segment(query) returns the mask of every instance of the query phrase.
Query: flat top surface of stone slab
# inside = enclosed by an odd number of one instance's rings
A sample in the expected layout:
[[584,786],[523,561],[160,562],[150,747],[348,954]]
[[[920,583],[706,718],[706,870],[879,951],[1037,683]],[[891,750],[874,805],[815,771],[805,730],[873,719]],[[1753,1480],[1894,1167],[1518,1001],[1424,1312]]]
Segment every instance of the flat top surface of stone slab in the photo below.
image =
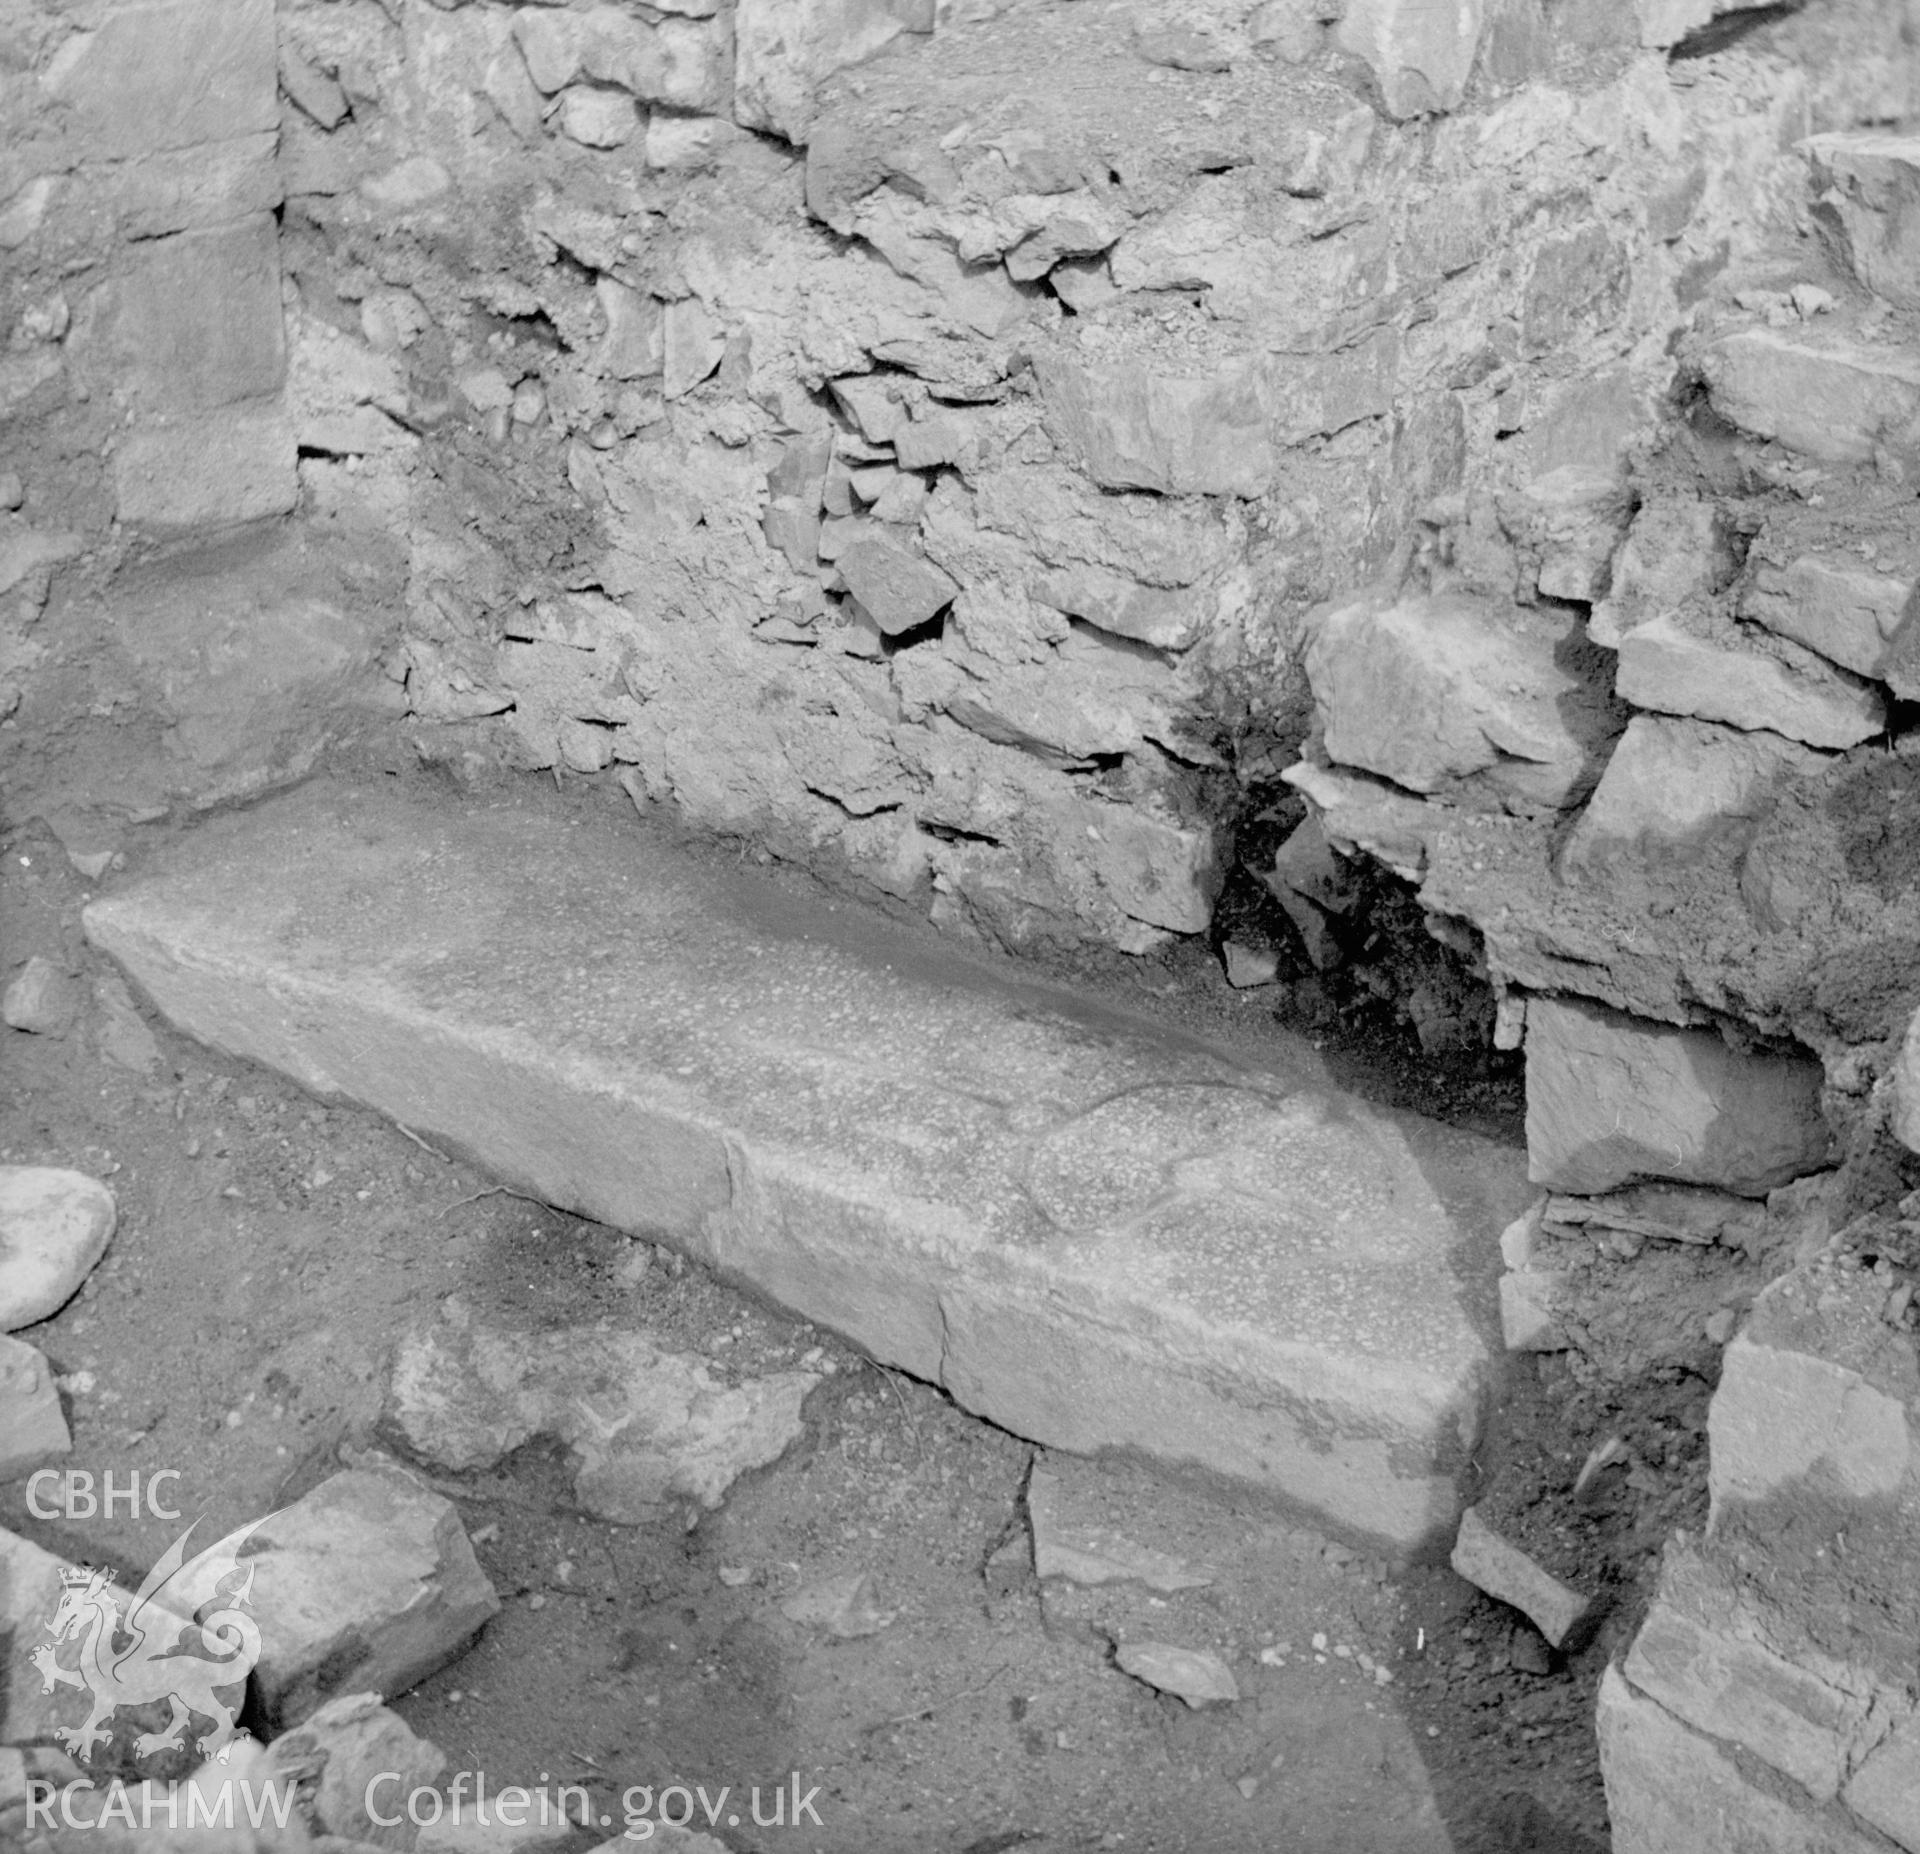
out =
[[[1234,1061],[1219,1051],[1045,989],[1006,984],[905,934],[674,854],[645,829],[483,805],[452,816],[387,795],[320,783],[248,813],[214,820],[172,850],[165,869],[93,905],[88,928],[190,1032],[286,1069],[315,1091],[354,1093],[414,1130],[455,1142],[551,1201],[627,1228],[663,1230],[806,1312],[876,1343],[861,1307],[896,1265],[986,1295],[1037,1296],[1079,1332],[1121,1333],[1205,1377],[1236,1376],[1357,1417],[1390,1444],[1467,1433],[1496,1322],[1494,1229],[1466,1229],[1449,1215],[1416,1150],[1435,1129]],[[905,1328],[959,1317],[946,1301],[883,1336],[896,1361],[939,1378],[944,1336]],[[727,1237],[758,1217],[802,1253],[760,1266],[754,1237]],[[843,1321],[808,1285],[808,1261],[848,1303]],[[1486,1144],[1487,1157],[1523,1193],[1516,1155]],[[881,1231],[849,1260],[848,1230]],[[500,1078],[538,1075],[534,1096]]]

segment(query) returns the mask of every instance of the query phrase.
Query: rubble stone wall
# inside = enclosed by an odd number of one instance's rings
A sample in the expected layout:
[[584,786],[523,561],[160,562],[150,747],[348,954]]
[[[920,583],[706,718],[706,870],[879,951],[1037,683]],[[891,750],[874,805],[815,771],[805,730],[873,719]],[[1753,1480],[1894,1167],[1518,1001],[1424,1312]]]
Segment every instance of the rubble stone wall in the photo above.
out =
[[[1208,929],[1240,820],[1291,787],[1308,820],[1261,871],[1317,959],[1365,861],[1392,871],[1492,987],[1497,1041],[1526,1051],[1530,1161],[1549,1198],[1507,1244],[1509,1344],[1565,1345],[1564,1284],[1651,1241],[1808,1259],[1768,1230],[1842,1226],[1920,1184],[1920,774],[1908,741],[1920,675],[1913,499],[1920,457],[1920,141],[1913,140],[1915,0],[1175,0],[0,0],[0,432],[0,722],[45,708],[160,711],[195,799],[229,796],[313,763],[321,736],[280,723],[383,685],[429,755],[620,779],[639,801],[867,885],[944,926],[1019,948],[1097,943],[1136,953]],[[1871,1358],[1785,1325],[1786,1284],[1742,1315],[1716,1411],[1714,1535],[1676,1548],[1665,1597],[1603,1697],[1602,1727],[1622,1830],[1730,1795],[1782,1845],[1920,1845],[1892,1774],[1914,1700],[1899,1603],[1878,1646],[1822,1636],[1805,1605],[1752,1610],[1774,1540],[1739,1521],[1740,1409],[1832,1410],[1804,1509],[1880,1540],[1907,1500],[1914,1309],[1880,1300]],[[237,533],[273,555],[225,556],[215,600],[153,563]],[[1847,1587],[1877,1600],[1905,1575],[1891,1542]],[[290,600],[291,556],[337,563],[317,592]],[[59,617],[84,581],[95,630]]]
[[278,252],[276,22],[270,0],[148,0],[145,4],[59,6],[15,0],[0,10],[0,110],[10,131],[0,141],[0,283],[7,339],[0,360],[0,431],[5,433],[0,510],[0,714],[12,714],[38,652],[33,631],[58,569],[121,531],[158,538],[291,512],[297,497],[293,433],[284,407],[287,364]]
[[1838,3],[1707,56],[1687,56],[1712,6],[1513,3],[1448,9],[1294,0],[1142,8],[1105,0],[677,0],[593,7],[314,0],[281,9],[291,395],[310,517],[407,536],[405,697],[451,752],[506,747],[523,766],[616,775],[692,821],[855,876],[943,922],[1018,945],[1096,940],[1136,951],[1206,927],[1247,791],[1278,780],[1304,732],[1303,616],[1319,602],[1450,562],[1471,589],[1465,631],[1495,608],[1547,677],[1528,700],[1580,708],[1576,742],[1446,747],[1412,790],[1496,789],[1535,814],[1585,797],[1624,718],[1578,628],[1634,515],[1626,458],[1660,430],[1680,334],[1726,267],[1806,211],[1804,135],[1899,116],[1907,83],[1899,6]]

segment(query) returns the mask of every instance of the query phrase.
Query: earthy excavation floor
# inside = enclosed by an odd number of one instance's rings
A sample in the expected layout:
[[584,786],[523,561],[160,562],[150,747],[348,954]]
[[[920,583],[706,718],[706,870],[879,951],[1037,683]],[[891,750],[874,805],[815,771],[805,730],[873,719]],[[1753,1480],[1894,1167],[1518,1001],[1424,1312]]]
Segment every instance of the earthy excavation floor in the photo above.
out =
[[[0,936],[8,970],[35,951],[65,962],[95,989],[81,1025],[59,1041],[0,1031],[0,1160],[66,1163],[106,1176],[121,1199],[121,1234],[80,1297],[28,1337],[64,1375],[79,1466],[98,1475],[176,1469],[182,1508],[224,1528],[297,1493],[358,1451],[376,1447],[386,1351],[400,1327],[451,1291],[530,1330],[610,1316],[746,1375],[819,1353],[835,1369],[806,1407],[806,1439],[691,1531],[613,1527],[572,1510],[563,1464],[530,1449],[495,1477],[446,1482],[506,1607],[466,1658],[396,1702],[414,1727],[492,1783],[581,1782],[617,1830],[628,1785],[731,1787],[717,1830],[731,1849],[939,1849],[1486,1850],[1598,1848],[1606,1835],[1590,1726],[1593,1692],[1667,1526],[1689,1517],[1704,1384],[1677,1378],[1613,1398],[1531,1361],[1509,1373],[1468,1490],[1553,1568],[1612,1600],[1615,1620],[1571,1664],[1538,1654],[1512,1616],[1438,1567],[1392,1573],[1270,1504],[1124,1462],[1040,1457],[1117,1530],[1209,1572],[1207,1587],[1159,1598],[1139,1586],[1035,1585],[1022,1494],[1037,1451],[817,1331],[749,1300],[654,1246],[506,1193],[383,1124],[141,1022],[78,926],[87,884],[51,830],[35,820],[13,827],[0,854]],[[1199,951],[1133,973],[1127,1001],[1229,1041],[1281,1038],[1274,993],[1232,994]],[[178,1528],[154,1517],[41,1521],[18,1484],[0,1490],[0,1522],[62,1554],[144,1569]],[[1240,1704],[1196,1713],[1118,1671],[1111,1644],[1150,1636],[1223,1654],[1243,1688]],[[885,1627],[838,1641],[786,1621],[778,1602],[804,1583],[865,1571]],[[1566,1495],[1587,1446],[1612,1429],[1671,1471],[1577,1510]],[[1336,1055],[1342,1085],[1404,1096],[1412,1065],[1381,1041]],[[821,1825],[756,1830],[739,1801],[797,1774]],[[1510,1096],[1439,1076],[1433,1096],[1483,1132],[1513,1137]],[[395,759],[389,770],[426,802],[457,808],[470,796]],[[529,805],[599,805],[600,795],[527,792]],[[168,827],[122,838],[135,869]]]

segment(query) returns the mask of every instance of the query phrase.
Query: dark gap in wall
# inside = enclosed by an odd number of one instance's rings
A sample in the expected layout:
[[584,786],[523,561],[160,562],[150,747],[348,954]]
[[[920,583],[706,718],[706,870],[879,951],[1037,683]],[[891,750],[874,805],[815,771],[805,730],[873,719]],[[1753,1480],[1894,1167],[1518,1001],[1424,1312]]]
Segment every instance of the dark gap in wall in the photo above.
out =
[[1727,14],[1699,28],[1673,47],[1669,57],[1675,62],[1708,56],[1726,49],[1765,27],[1776,23],[1800,11],[1805,0],[1782,0],[1782,3]]
[[947,843],[979,843],[987,845],[997,845],[1000,840],[987,833],[970,830],[963,827],[933,820],[923,816],[916,820],[917,828],[925,834]]
[[944,608],[920,625],[882,636],[881,645],[883,657],[889,659],[904,651],[923,644],[940,642],[944,634],[948,608]]

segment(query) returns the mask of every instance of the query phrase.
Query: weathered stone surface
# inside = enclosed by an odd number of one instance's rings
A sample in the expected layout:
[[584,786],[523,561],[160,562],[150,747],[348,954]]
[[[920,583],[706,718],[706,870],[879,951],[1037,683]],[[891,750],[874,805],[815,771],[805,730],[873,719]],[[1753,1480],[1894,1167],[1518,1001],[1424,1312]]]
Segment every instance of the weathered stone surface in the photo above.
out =
[[131,525],[161,533],[222,526],[287,513],[298,503],[295,440],[291,423],[278,401],[256,401],[129,432],[114,454],[113,473],[120,518]]
[[1530,569],[1534,585],[1550,597],[1591,603],[1608,591],[1611,567],[1632,513],[1632,500],[1620,471],[1567,464],[1530,481],[1500,502],[1501,519]]
[[1890,1131],[1911,1151],[1920,1152],[1920,1010],[1910,1020],[1888,1079]]
[[790,1370],[730,1387],[715,1382],[702,1362],[665,1351],[645,1335],[590,1327],[523,1335],[474,1324],[465,1307],[443,1305],[440,1320],[414,1326],[401,1340],[392,1369],[387,1421],[411,1454],[436,1466],[464,1472],[489,1467],[536,1435],[553,1436],[576,1453],[576,1492],[587,1510],[617,1523],[638,1524],[678,1501],[714,1510],[739,1475],[778,1459],[802,1431],[801,1406],[818,1374]]
[[1614,1854],[1676,1854],[1676,1850],[1751,1849],[1757,1854],[1869,1854],[1879,1844],[1853,1826],[1839,1809],[1818,1810],[1810,1801],[1799,1807],[1745,1777],[1731,1755],[1712,1740],[1684,1725],[1653,1700],[1638,1692],[1617,1667],[1609,1666],[1602,1678],[1596,1718]]
[[[912,940],[845,943],[840,917],[773,912],[761,887],[684,864],[638,829],[485,811],[448,823],[380,793],[320,785],[201,829],[168,871],[92,906],[88,927],[192,1033],[280,1067],[323,1093],[352,1092],[421,1133],[479,1153],[500,1177],[551,1202],[677,1243],[1021,1433],[1075,1452],[1125,1444],[1283,1491],[1343,1524],[1406,1546],[1453,1522],[1453,1473],[1475,1424],[1494,1318],[1494,1264],[1462,1274],[1465,1244],[1411,1153],[1420,1124],[1266,1084],[1188,1044],[1170,1046],[1123,1021],[1067,1020]],[[1521,1194],[1510,1159],[1476,1146],[1475,1189]],[[1087,804],[1087,818],[1151,824],[1126,807]],[[1122,863],[1139,849],[1118,833],[1104,846]]]
[[1704,1580],[1690,1553],[1681,1558],[1670,1551],[1661,1591],[1634,1641],[1623,1670],[1634,1685],[1688,1725],[1746,1749],[1799,1783],[1819,1802],[1836,1796],[1869,1711],[1866,1694],[1845,1692],[1773,1652],[1744,1628],[1731,1603],[1703,1601]]
[[1306,650],[1306,663],[1330,758],[1421,793],[1443,792],[1471,778],[1522,804],[1557,809],[1578,801],[1596,775],[1613,723],[1604,705],[1586,701],[1586,683],[1559,661],[1578,627],[1570,617],[1556,620],[1460,595],[1398,597],[1372,591],[1319,614]]
[[1158,1690],[1176,1695],[1194,1711],[1213,1704],[1237,1703],[1241,1695],[1230,1668],[1217,1655],[1156,1641],[1141,1641],[1122,1644],[1116,1654],[1116,1663],[1122,1670]]
[[1633,0],[1639,21],[1641,45],[1662,50],[1677,44],[1703,27],[1724,16],[1765,6],[1770,0]]
[[1732,566],[1719,514],[1712,499],[1696,495],[1650,493],[1634,515],[1625,539],[1612,561],[1607,595],[1595,608],[1587,631],[1592,642],[1616,649],[1626,634],[1651,619],[1673,615],[1692,603],[1704,603]]
[[1405,880],[1417,881],[1428,860],[1427,834],[1440,827],[1440,815],[1425,801],[1381,779],[1302,761],[1281,776],[1312,802],[1329,846],[1345,855],[1361,852],[1377,857]]
[[276,223],[270,214],[260,213],[234,224],[141,242],[113,293],[113,307],[101,333],[124,376],[140,395],[143,411],[163,413],[201,412],[279,393],[287,365]]
[[603,275],[595,280],[595,293],[606,324],[606,334],[598,355],[600,369],[613,379],[627,381],[660,374],[663,367],[663,321],[660,306],[653,298]]
[[1872,1386],[1858,1371],[1806,1353],[1763,1344],[1742,1331],[1725,1348],[1720,1382],[1709,1409],[1710,1497],[1715,1516],[1728,1503],[1755,1504],[1803,1479],[1816,1478],[1830,1495],[1845,1500],[1889,1499],[1898,1493],[1909,1466],[1910,1440],[1904,1404]]
[[817,85],[834,72],[874,56],[906,31],[931,32],[934,8],[920,0],[742,0],[735,12],[735,54],[734,119],[743,127],[770,131],[799,146],[809,141]]
[[1341,953],[1330,920],[1348,912],[1358,891],[1354,872],[1328,841],[1321,817],[1311,813],[1276,850],[1272,868],[1260,877],[1298,930],[1308,956],[1317,969],[1325,970],[1338,962]]
[[0,1336],[0,1483],[16,1480],[39,1466],[70,1451],[71,1440],[48,1362],[36,1348],[10,1336]]
[[1557,1302],[1567,1278],[1561,1271],[1515,1268],[1500,1277],[1500,1305],[1503,1343],[1508,1351],[1555,1352],[1567,1349],[1569,1341]]
[[1170,651],[1184,650],[1201,637],[1212,614],[1209,601],[1197,591],[1147,586],[1101,567],[1077,565],[1036,577],[1028,586],[1029,595],[1040,603],[1079,618],[1101,630]]
[[1823,1070],[1815,1059],[1735,1053],[1716,1032],[1650,1024],[1602,1006],[1547,996],[1529,1000],[1526,1037],[1529,1176],[1552,1189],[1587,1194],[1607,1191],[1638,1177],[1667,1178],[1757,1196],[1823,1164],[1831,1139],[1819,1109]]
[[780,1612],[791,1621],[820,1630],[839,1639],[854,1639],[878,1634],[891,1625],[898,1612],[881,1607],[871,1573],[856,1571],[833,1577],[804,1588],[780,1603]]
[[1767,329],[1747,329],[1720,339],[1702,357],[1701,366],[1716,410],[1742,429],[1772,439],[1805,456],[1836,463],[1867,462],[1881,444],[1898,454],[1910,452],[1920,439],[1920,362],[1904,347],[1867,345]]
[[686,297],[667,304],[662,319],[662,340],[663,396],[674,401],[691,391],[717,369],[725,352],[725,333],[699,297]]
[[557,120],[563,133],[583,146],[602,150],[623,147],[642,131],[642,119],[632,96],[596,85],[574,85],[563,92]]
[[1878,677],[1886,664],[1889,645],[1908,608],[1914,589],[1912,583],[1843,559],[1803,556],[1783,565],[1760,561],[1741,597],[1742,615],[1819,653],[1828,660],[1862,676]]
[[369,1691],[393,1698],[458,1655],[500,1605],[477,1563],[453,1505],[395,1467],[358,1468],[334,1475],[299,1501],[266,1519],[253,1535],[254,1604],[263,1640],[253,1684],[270,1718],[296,1724],[333,1696]]
[[958,588],[948,575],[928,560],[878,539],[857,541],[838,557],[838,568],[849,589],[886,635],[894,635],[927,622],[952,601]]
[[1088,866],[1105,889],[1132,918],[1176,934],[1204,932],[1222,876],[1211,829],[1178,825],[1125,806],[1073,799],[1070,805],[1079,818]]
[[1484,1523],[1475,1507],[1464,1511],[1450,1560],[1454,1572],[1484,1592],[1524,1612],[1551,1646],[1577,1645],[1593,1610],[1592,1600],[1561,1582]]
[[1165,1593],[1208,1586],[1213,1578],[1170,1554],[1139,1545],[1106,1523],[1106,1514],[1088,1500],[1085,1488],[1074,1486],[1049,1469],[1036,1465],[1029,1475],[1026,1501],[1037,1578],[1059,1577],[1086,1586],[1133,1581]]
[[1400,118],[1448,111],[1460,104],[1471,73],[1485,19],[1484,0],[1459,0],[1459,4],[1432,5],[1423,0],[1348,0],[1336,32],[1342,49],[1364,58],[1374,71],[1390,114]]
[[118,1214],[112,1192],[103,1184],[77,1171],[43,1166],[0,1166],[0,1331],[12,1332],[46,1319],[66,1303],[99,1260],[113,1234]]
[[1909,1854],[1920,1854],[1920,1719],[1910,1718],[1899,1725],[1864,1761],[1846,1785],[1845,1802],[1859,1817],[1897,1842]]
[[1257,946],[1233,939],[1223,942],[1221,950],[1223,968],[1228,984],[1236,990],[1255,989],[1274,983],[1278,975],[1278,957],[1271,947]]
[[722,107],[724,44],[715,29],[686,21],[647,19],[610,4],[574,9],[527,6],[515,13],[512,29],[535,85],[550,95],[566,90],[579,78],[628,93],[629,97],[694,111],[710,111]]
[[34,1034],[61,1037],[71,1027],[80,1006],[78,989],[66,973],[42,955],[33,955],[9,983],[0,1002],[0,1018],[8,1027]]
[[1718,726],[1709,723],[1641,714],[1630,720],[1588,802],[1565,841],[1560,866],[1568,872],[1599,875],[1627,859],[1656,865],[1691,862],[1711,845],[1743,849],[1764,816],[1776,784],[1787,773],[1810,774],[1823,763],[1818,755],[1777,735]]
[[1904,307],[1920,307],[1920,137],[1883,131],[1847,131],[1813,136],[1805,143],[1816,186],[1823,188],[1822,203],[1841,226],[1850,265],[1860,282],[1877,294]]
[[1050,426],[1060,446],[1096,484],[1115,489],[1138,488],[1173,494],[1261,495],[1272,481],[1274,454],[1268,410],[1257,373],[1247,366],[1192,378],[1151,372],[1139,362],[1096,368],[1061,355],[1048,355],[1037,363]]
[[[330,1699],[293,1729],[275,1738],[268,1750],[267,1773],[274,1780],[299,1784],[313,1825],[323,1832],[367,1847],[412,1850],[419,1826],[405,1817],[405,1798],[417,1786],[435,1787],[449,1760],[437,1745],[419,1737],[374,1692],[357,1692]],[[385,1825],[374,1822],[369,1805],[383,1817],[402,1816],[401,1822]]]
[[1639,625],[1620,639],[1616,690],[1622,698],[1642,708],[1773,733],[1820,748],[1845,749],[1873,736],[1885,728],[1885,701],[1878,691],[1837,671],[1819,681],[1776,660],[1750,651],[1726,649],[1689,633],[1664,616]]
[[277,128],[275,22],[271,0],[149,0],[114,8],[89,35],[56,62],[53,93],[72,110],[74,144],[90,158],[136,158],[164,150],[190,147]]

